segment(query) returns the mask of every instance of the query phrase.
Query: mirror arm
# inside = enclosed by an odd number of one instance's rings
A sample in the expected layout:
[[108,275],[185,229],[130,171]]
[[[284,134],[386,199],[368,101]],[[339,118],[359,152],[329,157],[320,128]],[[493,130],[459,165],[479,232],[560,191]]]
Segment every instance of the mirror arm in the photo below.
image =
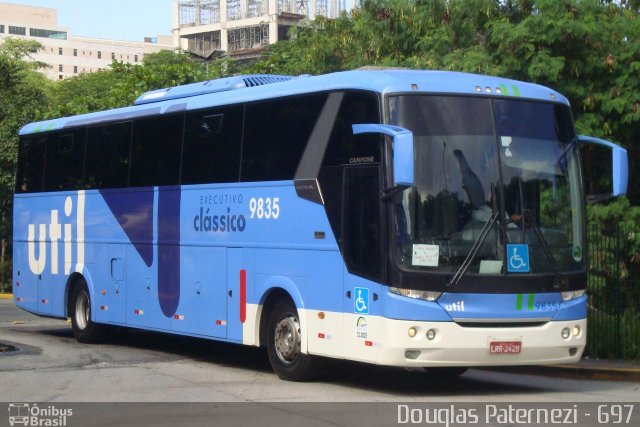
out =
[[414,161],[413,136],[412,132],[401,127],[381,124],[355,124],[352,126],[353,134],[372,133],[379,133],[393,137],[393,177],[395,187],[400,186],[409,187],[413,186],[414,174]]

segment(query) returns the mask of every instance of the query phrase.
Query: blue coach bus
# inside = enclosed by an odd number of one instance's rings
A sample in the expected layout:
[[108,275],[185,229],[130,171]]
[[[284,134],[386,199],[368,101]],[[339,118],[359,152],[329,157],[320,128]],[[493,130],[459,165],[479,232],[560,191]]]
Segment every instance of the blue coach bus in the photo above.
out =
[[131,107],[30,124],[21,129],[14,210],[14,295],[17,306],[39,315],[72,319],[73,334],[81,342],[96,342],[109,324],[266,347],[271,366],[282,380],[304,380],[313,376],[323,356],[403,367],[440,367],[453,376],[472,366],[577,362],[585,346],[587,301],[584,198],[579,157],[580,143],[600,143],[612,148],[614,196],[626,192],[626,151],[606,141],[576,135],[567,98],[545,87],[496,77],[436,71],[359,70],[312,77],[258,75],[233,77],[153,91],[142,95]]

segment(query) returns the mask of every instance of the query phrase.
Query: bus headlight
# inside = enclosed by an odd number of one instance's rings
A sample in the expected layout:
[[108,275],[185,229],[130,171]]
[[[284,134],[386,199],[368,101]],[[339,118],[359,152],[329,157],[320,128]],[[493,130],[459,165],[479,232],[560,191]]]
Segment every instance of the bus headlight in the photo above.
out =
[[390,292],[399,295],[411,298],[424,300],[433,302],[437,300],[441,296],[442,292],[426,291],[419,290],[403,289],[394,287],[390,287]]
[[582,289],[584,290],[571,291],[563,292],[561,293],[562,297],[562,300],[566,302],[580,297],[584,295],[586,290]]

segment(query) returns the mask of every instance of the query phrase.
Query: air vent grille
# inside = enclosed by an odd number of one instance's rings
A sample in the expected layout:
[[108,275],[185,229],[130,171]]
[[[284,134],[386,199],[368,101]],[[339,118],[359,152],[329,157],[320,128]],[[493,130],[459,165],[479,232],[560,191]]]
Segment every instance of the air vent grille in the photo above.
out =
[[267,76],[256,76],[248,77],[243,79],[246,87],[254,87],[259,86],[288,81],[293,78],[289,76],[271,76],[265,75]]
[[223,92],[234,90],[261,86],[288,81],[295,77],[276,75],[248,75],[244,76],[240,76],[224,78],[179,86],[151,91],[140,96],[133,104],[138,105],[164,101],[168,100],[185,98],[207,94]]

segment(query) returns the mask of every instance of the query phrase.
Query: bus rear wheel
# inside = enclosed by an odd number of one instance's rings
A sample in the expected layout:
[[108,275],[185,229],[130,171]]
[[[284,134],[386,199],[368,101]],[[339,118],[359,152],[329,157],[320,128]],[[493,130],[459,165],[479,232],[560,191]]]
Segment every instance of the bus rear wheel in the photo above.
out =
[[269,315],[267,326],[267,353],[272,368],[279,378],[288,381],[307,381],[312,379],[318,374],[319,360],[313,356],[303,353],[301,347],[301,339],[302,333],[298,313],[293,303],[289,301],[278,301]]
[[95,343],[101,339],[103,331],[102,327],[94,322],[91,317],[91,299],[86,284],[83,279],[78,285],[74,287],[71,300],[71,321],[73,334],[77,341],[83,343]]

